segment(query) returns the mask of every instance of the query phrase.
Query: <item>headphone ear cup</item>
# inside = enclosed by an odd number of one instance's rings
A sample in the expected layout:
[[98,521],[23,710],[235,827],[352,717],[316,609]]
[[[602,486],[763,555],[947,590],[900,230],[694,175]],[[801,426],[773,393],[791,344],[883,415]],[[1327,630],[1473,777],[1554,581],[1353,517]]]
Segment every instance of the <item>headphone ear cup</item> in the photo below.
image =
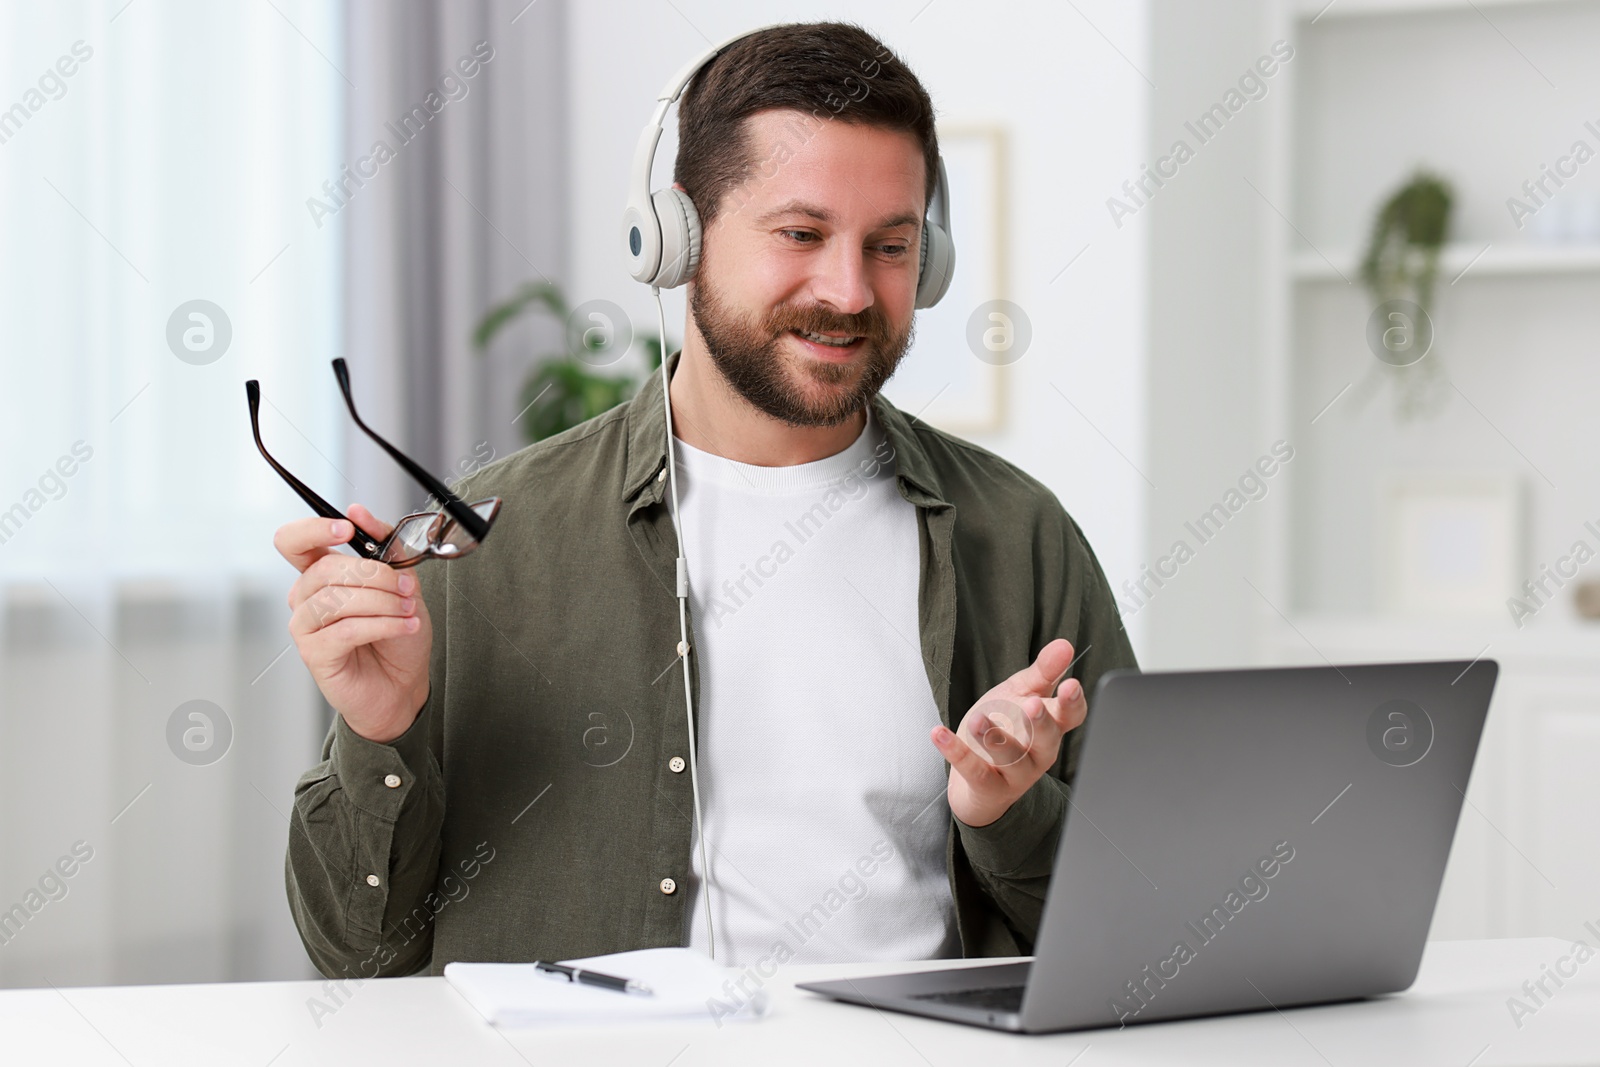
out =
[[939,225],[925,221],[921,263],[915,303],[916,308],[927,308],[937,303],[949,288],[955,264],[955,251],[953,241],[947,232]]
[[701,225],[697,210],[687,194],[675,187],[655,191],[652,197],[652,203],[661,228],[662,240],[661,260],[654,284],[664,289],[677,287],[693,277],[699,264],[701,245]]
[[636,280],[648,284],[654,272],[655,255],[658,250],[659,224],[653,216],[647,217],[645,213],[631,205],[624,211],[622,233],[626,262],[629,275]]

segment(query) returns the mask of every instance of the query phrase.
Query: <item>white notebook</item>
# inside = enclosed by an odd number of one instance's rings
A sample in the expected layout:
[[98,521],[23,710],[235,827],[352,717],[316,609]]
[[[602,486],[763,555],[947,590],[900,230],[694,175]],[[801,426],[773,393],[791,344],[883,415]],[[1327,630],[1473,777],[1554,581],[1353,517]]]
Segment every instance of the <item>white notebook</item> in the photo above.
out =
[[707,1019],[719,1022],[760,1018],[767,1012],[768,997],[762,989],[749,996],[730,984],[741,972],[718,965],[708,957],[687,948],[671,947],[631,951],[560,962],[642,982],[653,990],[652,995],[626,994],[603,988],[567,982],[536,970],[532,963],[447,963],[443,973],[448,982],[494,1026],[519,1027],[555,1022],[593,1023],[653,1019]]

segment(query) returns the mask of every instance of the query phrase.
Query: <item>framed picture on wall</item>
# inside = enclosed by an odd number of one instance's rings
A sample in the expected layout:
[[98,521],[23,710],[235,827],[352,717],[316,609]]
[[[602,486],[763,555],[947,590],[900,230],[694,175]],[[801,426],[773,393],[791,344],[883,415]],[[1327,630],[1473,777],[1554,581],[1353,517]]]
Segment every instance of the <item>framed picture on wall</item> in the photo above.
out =
[[1004,128],[991,124],[940,124],[937,132],[949,182],[951,235],[955,246],[955,269],[949,289],[937,305],[916,312],[915,341],[883,392],[896,406],[934,426],[956,433],[994,432],[1002,428],[1006,418],[1006,367],[998,361],[978,358],[969,341],[969,321],[985,302],[1007,298],[1007,148]]
[[1380,481],[1379,534],[1382,588],[1379,602],[1394,614],[1440,616],[1482,616],[1504,611],[1507,598],[1515,595],[1522,561],[1522,494],[1520,480],[1507,473],[1393,473]]

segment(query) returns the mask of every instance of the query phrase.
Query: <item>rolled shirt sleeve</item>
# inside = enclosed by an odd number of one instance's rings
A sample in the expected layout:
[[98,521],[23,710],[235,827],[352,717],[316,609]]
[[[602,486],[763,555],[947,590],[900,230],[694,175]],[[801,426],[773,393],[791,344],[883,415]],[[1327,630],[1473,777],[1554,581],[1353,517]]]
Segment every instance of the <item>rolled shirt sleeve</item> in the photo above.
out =
[[378,743],[359,736],[337,714],[323,750],[324,761],[303,775],[296,788],[286,868],[289,902],[309,955],[320,971],[330,977],[367,977],[411,973],[428,963],[431,938],[393,928],[400,918],[421,908],[437,874],[444,807],[442,775],[428,743],[430,708],[426,703],[410,729],[392,743]]

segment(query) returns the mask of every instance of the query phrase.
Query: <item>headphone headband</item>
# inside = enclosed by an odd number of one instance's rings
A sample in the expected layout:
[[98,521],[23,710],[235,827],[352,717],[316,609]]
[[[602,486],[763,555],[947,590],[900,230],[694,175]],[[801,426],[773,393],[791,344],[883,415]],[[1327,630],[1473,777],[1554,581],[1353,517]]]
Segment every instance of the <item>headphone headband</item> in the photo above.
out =
[[[656,108],[638,140],[631,167],[622,231],[625,257],[630,275],[636,280],[657,288],[673,288],[691,279],[700,259],[701,231],[699,215],[688,195],[671,187],[651,193],[651,175],[667,112],[699,70],[736,42],[775,26],[763,26],[737,34],[710,48],[680,68],[658,93]],[[954,267],[954,245],[950,237],[948,180],[942,156],[938,161],[934,191],[926,206],[915,307],[932,307],[948,289]]]
[[667,112],[699,70],[735,42],[768,27],[759,27],[733,36],[706,50],[686,64],[669,79],[657,95],[657,105],[650,121],[640,135],[632,163],[624,219],[625,250],[631,275],[638,281],[654,284],[661,273],[662,245],[661,225],[655,211],[650,190],[653,162]]

